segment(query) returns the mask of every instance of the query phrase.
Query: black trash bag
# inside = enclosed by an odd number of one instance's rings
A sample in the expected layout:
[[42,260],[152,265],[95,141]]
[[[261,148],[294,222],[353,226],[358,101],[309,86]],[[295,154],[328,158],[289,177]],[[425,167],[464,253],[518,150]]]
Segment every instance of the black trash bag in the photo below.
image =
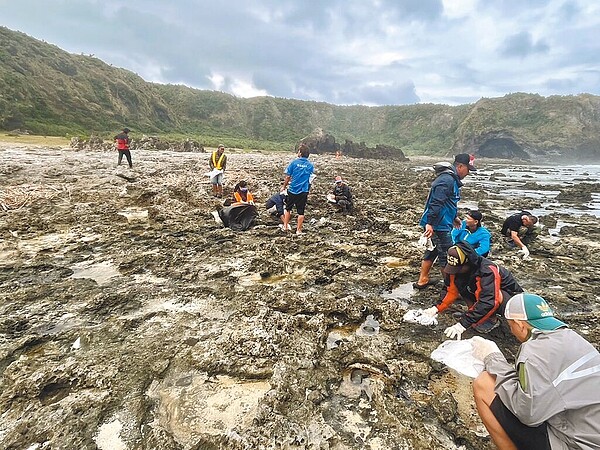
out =
[[228,206],[219,211],[219,216],[225,226],[230,228],[235,231],[243,231],[248,229],[253,226],[258,215],[256,207],[250,204],[238,204],[236,205]]

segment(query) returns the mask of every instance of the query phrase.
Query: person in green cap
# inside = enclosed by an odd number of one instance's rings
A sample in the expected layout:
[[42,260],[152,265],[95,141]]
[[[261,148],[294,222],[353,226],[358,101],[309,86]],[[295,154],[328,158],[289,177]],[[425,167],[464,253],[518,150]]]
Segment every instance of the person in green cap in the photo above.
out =
[[514,366],[509,364],[494,342],[478,337],[473,337],[472,348],[473,356],[484,363],[485,369],[473,382],[474,397],[478,412],[493,441],[499,449],[555,450],[578,449],[600,449],[600,354],[594,346],[554,316],[554,312],[543,298],[531,293],[521,293],[510,298],[506,305],[504,314],[512,333],[521,343]]

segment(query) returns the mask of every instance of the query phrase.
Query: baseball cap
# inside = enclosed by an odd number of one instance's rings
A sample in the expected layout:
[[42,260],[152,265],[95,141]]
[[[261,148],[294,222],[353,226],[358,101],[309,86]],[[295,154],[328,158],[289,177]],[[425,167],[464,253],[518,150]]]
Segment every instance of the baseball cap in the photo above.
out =
[[474,166],[474,155],[471,155],[466,153],[462,153],[455,156],[454,164],[455,163],[460,163],[468,166],[469,170],[473,172],[477,171],[477,170]]
[[476,210],[469,210],[467,214],[472,218],[478,221],[479,222],[481,222],[483,217],[480,211]]
[[339,183],[343,181],[342,177],[340,176],[336,176],[335,179],[335,183]]
[[126,128],[125,127],[122,131],[126,133],[129,133],[130,131],[130,129]]
[[553,311],[545,300],[541,297],[537,295],[529,293],[522,293],[514,296],[509,299],[506,305],[504,314],[507,319],[518,320],[524,320],[535,328],[541,330],[554,330],[558,328],[567,326],[565,323],[555,318]]
[[462,272],[465,268],[468,262],[468,258],[462,249],[456,246],[453,246],[448,249],[447,254],[447,264],[442,271],[447,274],[456,274]]
[[224,149],[226,147],[222,144],[221,143],[218,147],[219,149],[222,148]]

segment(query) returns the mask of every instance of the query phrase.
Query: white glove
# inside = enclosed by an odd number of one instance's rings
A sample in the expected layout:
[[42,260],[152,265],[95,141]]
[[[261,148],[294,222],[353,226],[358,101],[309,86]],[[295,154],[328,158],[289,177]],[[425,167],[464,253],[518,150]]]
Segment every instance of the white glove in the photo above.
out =
[[479,336],[474,336],[471,340],[472,350],[472,354],[474,358],[479,360],[484,361],[487,356],[492,353],[501,353],[496,343],[490,340],[483,338]]
[[422,314],[428,317],[433,318],[438,314],[438,310],[437,307],[433,306],[433,307],[426,309],[422,310]]
[[460,341],[462,333],[466,330],[460,323],[456,323],[456,324],[452,326],[447,328],[444,332],[444,333],[448,338],[453,339],[455,338]]
[[520,254],[521,252],[523,256],[522,257],[523,260],[526,260],[530,258],[530,252],[526,246],[523,246],[519,252]]

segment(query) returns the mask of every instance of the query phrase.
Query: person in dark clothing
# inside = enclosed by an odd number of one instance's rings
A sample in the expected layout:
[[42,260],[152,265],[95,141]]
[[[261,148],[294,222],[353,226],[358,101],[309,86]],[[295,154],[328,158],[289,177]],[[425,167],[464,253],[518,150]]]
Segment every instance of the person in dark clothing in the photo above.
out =
[[487,333],[499,325],[497,314],[503,314],[505,302],[514,295],[524,292],[522,288],[510,272],[505,268],[477,254],[469,243],[462,241],[451,247],[447,253],[447,264],[444,269],[445,276],[443,288],[440,299],[436,305],[424,311],[430,318],[444,311],[458,299],[464,299],[469,309],[462,314],[457,324],[447,328],[444,332],[449,338],[455,338],[459,339],[465,330],[471,328],[480,333]]
[[[285,206],[285,200],[288,194],[284,191],[282,191],[272,195],[266,202],[265,205],[266,209],[272,214],[277,216],[283,222],[284,218]],[[290,227],[288,223],[288,229],[292,230],[291,229],[291,225]]]
[[335,185],[333,191],[331,195],[331,203],[339,212],[343,212],[347,213],[352,211],[353,207],[353,197],[351,189],[341,176],[336,176],[335,181]]
[[502,236],[505,238],[507,244],[512,247],[519,247],[524,259],[528,258],[530,254],[529,250],[526,245],[533,239],[534,235],[533,231],[534,227],[538,220],[536,216],[527,211],[520,211],[522,212],[509,216],[504,222],[501,231]]
[[129,147],[130,147],[130,140],[128,134],[131,131],[127,128],[124,128],[121,133],[117,134],[114,138],[115,143],[116,142],[118,153],[118,165],[121,165],[123,156],[125,156],[128,162],[130,168],[132,168],[132,159]]
[[429,274],[435,260],[437,259],[441,269],[446,265],[446,252],[452,244],[451,231],[453,227],[461,227],[461,222],[457,215],[457,207],[460,196],[461,180],[477,169],[473,166],[474,156],[464,153],[456,155],[453,164],[443,162],[435,165],[436,177],[432,184],[426,203],[424,212],[419,225],[424,228],[424,236],[431,239],[434,246],[433,250],[426,250],[422,261],[418,280],[412,286],[417,289],[423,289],[431,284]]

